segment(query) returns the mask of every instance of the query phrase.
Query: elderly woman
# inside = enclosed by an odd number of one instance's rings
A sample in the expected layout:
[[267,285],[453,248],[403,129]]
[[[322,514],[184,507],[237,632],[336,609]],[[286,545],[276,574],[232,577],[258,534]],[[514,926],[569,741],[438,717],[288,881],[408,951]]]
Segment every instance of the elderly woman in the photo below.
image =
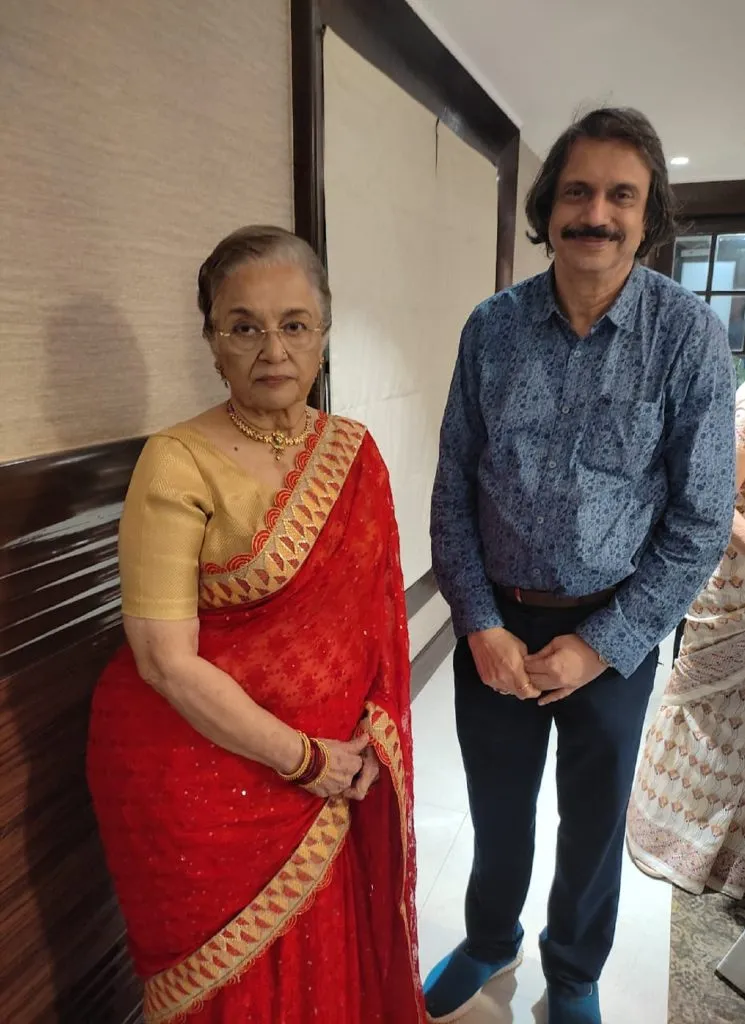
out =
[[738,389],[736,408],[737,461],[737,492],[730,545],[715,573],[687,615],[681,651],[667,685],[659,713],[648,735],[628,813],[627,837],[630,854],[640,870],[656,878],[665,879],[696,895],[710,887],[739,899],[745,895],[745,384]]
[[217,370],[230,392],[228,402],[150,438],[135,469],[120,526],[120,565],[126,646],[107,668],[94,695],[87,772],[109,866],[123,912],[136,969],[145,980],[145,1019],[151,1024],[173,1021],[269,1024],[415,1022],[424,1020],[416,954],[407,629],[396,527],[386,468],[370,436],[360,424],[312,410],[306,405],[330,328],[330,294],[323,266],[308,245],[280,228],[254,227],[237,231],[219,244],[199,272],[199,304]]

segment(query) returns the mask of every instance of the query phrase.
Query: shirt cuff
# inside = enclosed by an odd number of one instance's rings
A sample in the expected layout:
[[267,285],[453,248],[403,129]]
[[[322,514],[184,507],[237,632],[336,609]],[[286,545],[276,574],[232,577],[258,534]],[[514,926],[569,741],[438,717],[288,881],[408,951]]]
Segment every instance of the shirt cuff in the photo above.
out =
[[596,612],[576,629],[576,633],[610,666],[618,671],[621,676],[628,678],[635,672],[654,647],[638,637],[628,625],[620,609],[612,605]]
[[476,602],[472,599],[466,603],[451,606],[451,613],[455,635],[459,639],[475,633],[490,629],[503,627],[504,621],[495,604],[493,594],[490,589],[488,596]]

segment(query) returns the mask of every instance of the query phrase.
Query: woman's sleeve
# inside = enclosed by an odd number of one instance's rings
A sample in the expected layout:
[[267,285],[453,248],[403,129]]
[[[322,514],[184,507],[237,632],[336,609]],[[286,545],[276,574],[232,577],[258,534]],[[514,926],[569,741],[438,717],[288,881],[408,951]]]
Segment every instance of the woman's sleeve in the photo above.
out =
[[147,442],[135,468],[125,502],[119,533],[119,558],[123,614],[139,618],[167,620],[184,620],[196,617],[198,604],[199,562],[207,519],[211,511],[209,491],[193,457],[185,445],[173,437],[158,434]]

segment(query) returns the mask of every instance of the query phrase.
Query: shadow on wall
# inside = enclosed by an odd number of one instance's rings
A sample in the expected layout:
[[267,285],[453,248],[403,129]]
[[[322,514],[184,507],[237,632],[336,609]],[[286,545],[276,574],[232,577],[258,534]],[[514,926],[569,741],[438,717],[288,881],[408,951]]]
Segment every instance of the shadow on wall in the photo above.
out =
[[75,448],[113,439],[139,436],[144,432],[148,409],[148,377],[147,364],[134,331],[122,312],[109,300],[94,294],[81,294],[52,309],[45,318],[44,341],[44,368],[41,400],[46,410],[48,429],[55,439],[58,449]]
[[108,1024],[138,1017],[139,986],[133,978],[121,938],[122,928],[101,853],[85,779],[85,749],[90,701],[97,676],[119,642],[116,549],[118,512],[140,444],[104,445],[89,451],[70,451],[114,438],[137,437],[145,430],[148,403],[146,363],[130,324],[114,304],[97,295],[83,294],[50,310],[44,322],[44,362],[41,399],[47,420],[46,434],[60,454],[0,468],[7,499],[0,511],[0,686],[8,698],[0,718],[9,728],[0,732],[0,751],[8,768],[1,785],[13,808],[5,834],[16,855],[0,867],[5,880],[0,886],[17,911],[14,945],[8,949],[8,985],[0,996],[0,1017],[24,1024],[39,1020]]

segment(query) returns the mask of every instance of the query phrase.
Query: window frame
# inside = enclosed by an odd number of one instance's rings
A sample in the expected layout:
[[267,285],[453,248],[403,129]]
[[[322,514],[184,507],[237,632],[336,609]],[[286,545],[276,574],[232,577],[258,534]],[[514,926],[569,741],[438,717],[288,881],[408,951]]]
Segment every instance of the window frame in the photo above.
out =
[[[745,234],[745,215],[729,216],[715,217],[706,216],[693,218],[678,225],[675,238],[652,254],[648,264],[651,268],[672,278],[674,270],[675,244],[679,238],[702,236],[711,237],[711,242],[705,290],[697,290],[693,293],[699,296],[710,306],[712,298],[722,297],[731,298],[745,298],[745,290],[714,290],[712,286],[717,254],[717,239],[725,235]],[[730,350],[738,371],[738,383],[741,375],[745,380],[745,336],[741,350]]]

